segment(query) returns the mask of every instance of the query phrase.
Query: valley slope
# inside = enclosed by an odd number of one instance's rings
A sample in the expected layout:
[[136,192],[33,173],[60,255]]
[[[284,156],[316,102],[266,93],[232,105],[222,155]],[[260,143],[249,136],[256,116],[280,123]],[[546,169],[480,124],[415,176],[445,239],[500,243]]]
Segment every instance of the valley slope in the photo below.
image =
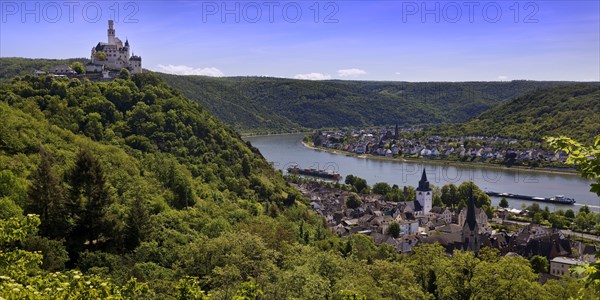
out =
[[529,140],[540,140],[545,136],[555,136],[564,135],[589,144],[593,142],[594,137],[600,133],[600,84],[596,83],[568,84],[531,92],[501,104],[462,124],[438,126],[431,130],[431,134],[438,134],[456,136],[467,134],[472,135],[499,136]]
[[422,124],[431,124],[464,122],[505,101],[532,91],[562,84],[557,82],[518,81],[506,82],[425,82],[419,83],[397,82],[349,81],[315,81],[275,78],[242,77],[215,78],[199,76],[183,76],[158,74],[172,86],[178,89],[189,98],[200,103],[212,111],[218,118],[243,132],[264,131],[292,131],[296,130],[353,126],[361,127],[399,124],[403,126]]

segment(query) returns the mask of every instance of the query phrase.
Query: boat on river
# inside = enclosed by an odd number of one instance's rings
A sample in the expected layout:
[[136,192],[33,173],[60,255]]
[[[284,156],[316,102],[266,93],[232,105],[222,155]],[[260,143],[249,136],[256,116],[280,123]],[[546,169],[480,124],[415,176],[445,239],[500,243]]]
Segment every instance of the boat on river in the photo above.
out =
[[550,203],[559,204],[569,204],[571,205],[577,202],[572,198],[566,197],[563,195],[557,195],[554,197],[540,197],[523,195],[507,193],[501,193],[490,191],[486,191],[485,193],[490,196],[509,198],[515,199],[535,201]]
[[343,177],[340,174],[335,172],[331,170],[320,169],[308,168],[300,168],[297,166],[294,166],[287,168],[288,173],[293,174],[297,174],[322,178],[334,180],[339,180]]

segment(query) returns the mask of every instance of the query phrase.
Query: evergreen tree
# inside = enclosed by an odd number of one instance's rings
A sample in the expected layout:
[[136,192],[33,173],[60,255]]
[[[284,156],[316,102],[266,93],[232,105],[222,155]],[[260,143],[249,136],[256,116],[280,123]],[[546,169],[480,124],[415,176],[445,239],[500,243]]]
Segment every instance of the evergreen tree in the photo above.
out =
[[133,200],[130,204],[129,211],[126,224],[126,230],[125,247],[130,250],[135,249],[139,245],[143,238],[147,233],[149,226],[149,213],[145,206],[144,202],[138,194]]
[[242,171],[243,175],[247,178],[250,176],[251,172],[251,167],[250,162],[247,156],[244,156],[243,160],[242,161]]
[[103,171],[99,162],[88,149],[82,149],[78,155],[75,166],[70,175],[70,188],[69,211],[75,222],[75,227],[71,236],[73,242],[77,243],[88,241],[90,245],[96,243],[99,237],[110,232],[110,226],[106,220],[106,209],[112,202],[106,182]]
[[506,198],[502,198],[499,204],[500,207],[503,208],[508,208],[509,206],[509,204]]
[[40,216],[41,225],[39,229],[41,235],[53,238],[63,238],[68,230],[69,223],[65,211],[64,193],[59,178],[52,167],[52,155],[43,149],[40,152],[40,161],[37,169],[31,174],[31,185],[28,191],[29,202],[25,212],[36,214]]

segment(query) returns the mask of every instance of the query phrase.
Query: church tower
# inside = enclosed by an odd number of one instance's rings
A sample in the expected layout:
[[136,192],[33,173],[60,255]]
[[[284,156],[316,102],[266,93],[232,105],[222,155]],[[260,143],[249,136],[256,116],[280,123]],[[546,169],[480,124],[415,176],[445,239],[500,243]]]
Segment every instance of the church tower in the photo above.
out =
[[419,186],[416,190],[416,198],[420,205],[422,209],[423,214],[429,214],[432,208],[432,191],[429,185],[429,180],[428,182],[425,169],[424,167],[421,179],[419,182]]
[[114,22],[113,20],[109,20],[108,23],[109,26],[108,31],[108,44],[110,45],[114,45],[116,44],[115,35]]
[[475,214],[475,205],[471,189],[465,222],[463,226],[462,235],[463,250],[473,251],[476,255],[478,253],[480,244],[479,237],[479,230]]

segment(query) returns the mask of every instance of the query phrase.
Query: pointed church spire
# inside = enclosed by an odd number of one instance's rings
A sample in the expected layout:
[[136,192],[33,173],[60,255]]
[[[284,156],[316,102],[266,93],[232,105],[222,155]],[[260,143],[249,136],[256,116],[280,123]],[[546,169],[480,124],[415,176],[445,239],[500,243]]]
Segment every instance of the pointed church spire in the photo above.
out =
[[466,221],[465,222],[468,226],[470,230],[475,230],[477,224],[476,222],[475,209],[475,205],[473,195],[473,189],[471,185],[471,187],[469,197],[469,201],[467,209]]
[[475,214],[475,204],[473,196],[473,186],[470,186],[469,201],[467,208],[467,214],[463,225],[462,236],[463,249],[466,250],[475,252],[476,256],[478,254],[480,245],[479,238],[479,230]]
[[430,191],[429,181],[428,183],[426,172],[424,167],[423,169],[422,176],[420,182],[419,180],[419,185],[417,189],[419,191]]

